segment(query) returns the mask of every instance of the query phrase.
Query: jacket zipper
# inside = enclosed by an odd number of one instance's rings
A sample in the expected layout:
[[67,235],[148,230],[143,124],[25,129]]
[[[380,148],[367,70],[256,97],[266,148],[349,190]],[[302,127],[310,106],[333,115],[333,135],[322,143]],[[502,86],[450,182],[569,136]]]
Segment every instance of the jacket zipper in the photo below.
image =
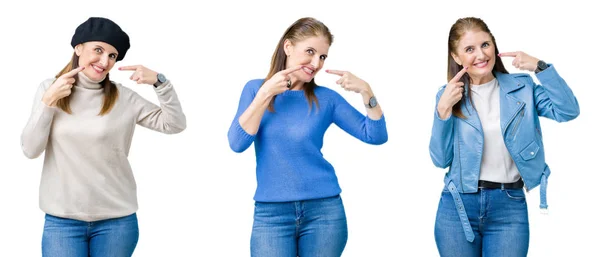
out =
[[[507,128],[508,128],[508,125],[512,123],[519,113],[520,112],[523,117],[524,115],[524,103],[520,105],[521,110],[514,115],[507,124],[506,128],[503,132],[503,138],[505,142],[505,146],[506,144],[506,139],[504,136],[505,133]],[[523,176],[522,175],[519,169],[521,169],[520,168],[516,159],[513,155],[513,154],[509,149],[509,152],[511,155],[515,164],[516,167],[517,165],[517,172],[518,172],[520,177],[523,178]],[[526,183],[524,179],[523,179],[524,185],[525,188],[528,193],[529,191],[529,190]],[[517,124],[514,125],[518,125],[522,119],[523,118],[519,119]],[[515,129],[513,127],[513,133]]]
[[512,129],[510,137],[514,139],[515,133],[516,135],[516,129],[517,131],[518,127],[524,116],[524,110],[523,108],[520,112],[520,117],[516,122]]

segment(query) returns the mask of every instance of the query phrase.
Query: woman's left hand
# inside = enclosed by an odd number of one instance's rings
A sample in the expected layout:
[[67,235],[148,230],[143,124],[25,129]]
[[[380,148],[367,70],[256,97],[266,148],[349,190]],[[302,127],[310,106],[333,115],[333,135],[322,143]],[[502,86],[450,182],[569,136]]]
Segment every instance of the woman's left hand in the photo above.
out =
[[525,53],[521,51],[516,51],[518,52],[507,52],[498,54],[498,56],[503,57],[514,57],[512,64],[515,68],[522,70],[527,70],[533,72],[537,69],[537,66],[539,59],[536,58]]
[[137,84],[144,84],[153,85],[157,82],[158,78],[157,77],[158,73],[145,67],[141,65],[134,65],[130,66],[127,66],[119,67],[119,70],[124,71],[134,71],[130,78],[133,81],[137,82]]
[[370,95],[371,89],[369,84],[363,80],[357,77],[353,74],[347,71],[331,70],[326,70],[327,73],[334,74],[340,76],[340,79],[335,82],[347,91],[350,91],[362,94],[369,93]]

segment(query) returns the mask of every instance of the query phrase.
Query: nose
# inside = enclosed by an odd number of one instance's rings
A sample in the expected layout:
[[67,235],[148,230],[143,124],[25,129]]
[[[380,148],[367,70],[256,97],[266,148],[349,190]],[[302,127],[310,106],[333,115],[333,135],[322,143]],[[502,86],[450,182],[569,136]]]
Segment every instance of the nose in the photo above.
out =
[[476,58],[478,59],[482,59],[486,56],[485,55],[482,49],[480,48],[479,47],[476,51]]
[[320,68],[321,64],[321,60],[319,56],[314,56],[312,59],[310,64],[317,70]]
[[107,54],[105,54],[100,57],[99,63],[105,68],[107,67],[109,58]]

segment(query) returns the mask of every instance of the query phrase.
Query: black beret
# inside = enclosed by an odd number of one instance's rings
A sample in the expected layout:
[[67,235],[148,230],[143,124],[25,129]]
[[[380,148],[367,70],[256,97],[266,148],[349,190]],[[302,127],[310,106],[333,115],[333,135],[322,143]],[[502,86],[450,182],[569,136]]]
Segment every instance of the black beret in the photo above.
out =
[[79,44],[91,41],[99,41],[107,43],[116,48],[118,52],[117,61],[119,61],[123,59],[127,51],[130,47],[129,36],[115,23],[107,18],[97,17],[91,17],[83,23],[78,26],[72,38],[71,42],[72,48]]

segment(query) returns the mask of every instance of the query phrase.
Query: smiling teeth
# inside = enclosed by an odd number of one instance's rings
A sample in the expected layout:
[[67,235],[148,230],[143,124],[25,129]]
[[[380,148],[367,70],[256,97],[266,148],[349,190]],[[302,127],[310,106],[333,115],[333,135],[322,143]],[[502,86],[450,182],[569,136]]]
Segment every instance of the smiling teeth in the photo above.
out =
[[91,65],[94,69],[98,71],[103,72],[105,69],[98,67],[94,65]]
[[314,72],[314,71],[308,68],[304,67],[303,69],[307,72],[311,74]]

